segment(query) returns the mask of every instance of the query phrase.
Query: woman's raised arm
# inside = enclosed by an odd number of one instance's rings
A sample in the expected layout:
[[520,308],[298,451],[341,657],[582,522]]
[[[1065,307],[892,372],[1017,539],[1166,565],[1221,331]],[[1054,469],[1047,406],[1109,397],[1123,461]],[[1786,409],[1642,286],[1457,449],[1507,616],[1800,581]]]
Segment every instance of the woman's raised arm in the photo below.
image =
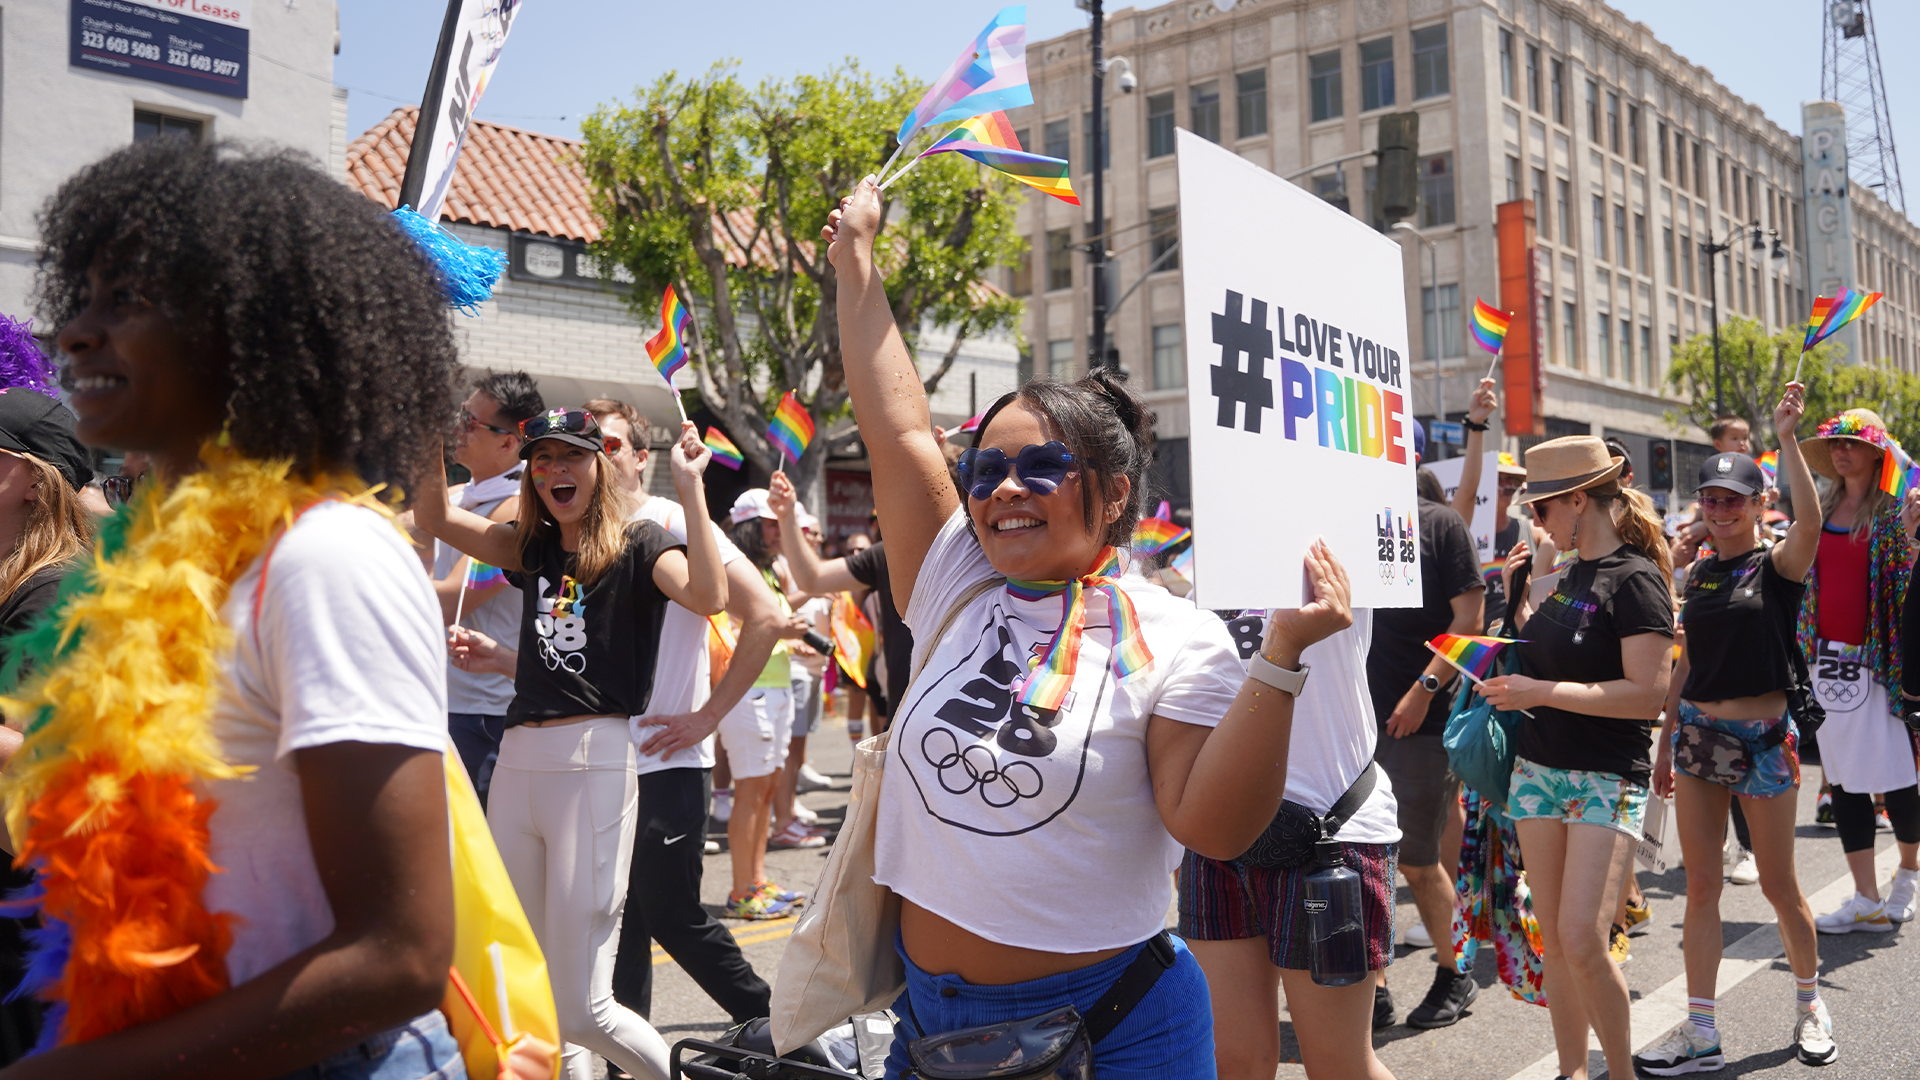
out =
[[889,568],[897,607],[906,610],[920,567],[935,536],[959,502],[934,434],[926,393],[914,362],[894,322],[882,277],[873,259],[874,243],[882,224],[883,204],[873,177],[868,177],[832,212],[822,234],[836,273],[837,311],[844,370],[857,421],[871,460],[875,504],[887,539]]
[[[436,456],[437,466],[421,477],[420,489],[422,494],[413,505],[414,523],[420,530],[468,556],[508,571],[521,572],[515,526],[510,523],[497,522],[448,503],[445,463]],[[522,507],[532,513],[533,507]]]

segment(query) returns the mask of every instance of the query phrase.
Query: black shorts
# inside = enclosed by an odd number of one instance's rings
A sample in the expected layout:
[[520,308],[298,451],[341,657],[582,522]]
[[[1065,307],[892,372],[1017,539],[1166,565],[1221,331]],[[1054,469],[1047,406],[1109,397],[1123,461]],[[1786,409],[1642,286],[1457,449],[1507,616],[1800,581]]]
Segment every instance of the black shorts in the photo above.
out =
[[[1308,970],[1309,941],[1302,903],[1303,881],[1313,870],[1312,865],[1291,871],[1250,868],[1186,852],[1179,871],[1178,934],[1191,940],[1220,941],[1267,937],[1273,964],[1285,970]],[[1364,929],[1368,939],[1368,970],[1381,970],[1392,962],[1394,931],[1394,878],[1397,867],[1397,844],[1341,844],[1346,865],[1361,876]]]

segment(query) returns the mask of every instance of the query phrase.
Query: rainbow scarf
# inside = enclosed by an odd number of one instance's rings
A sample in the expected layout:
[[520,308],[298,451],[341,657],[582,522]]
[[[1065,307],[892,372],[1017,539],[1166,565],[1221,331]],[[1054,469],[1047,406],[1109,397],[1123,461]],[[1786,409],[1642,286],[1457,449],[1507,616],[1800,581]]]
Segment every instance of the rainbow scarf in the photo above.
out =
[[1152,665],[1153,657],[1144,640],[1136,610],[1116,579],[1120,571],[1119,554],[1113,547],[1103,548],[1091,572],[1074,581],[1025,581],[1008,578],[1007,591],[1018,599],[1035,601],[1066,593],[1066,600],[1060,624],[1045,654],[1034,662],[1032,670],[1016,700],[1041,712],[1061,709],[1076,675],[1082,637],[1085,629],[1087,590],[1100,591],[1107,597],[1113,637],[1111,667],[1116,681],[1122,681]]

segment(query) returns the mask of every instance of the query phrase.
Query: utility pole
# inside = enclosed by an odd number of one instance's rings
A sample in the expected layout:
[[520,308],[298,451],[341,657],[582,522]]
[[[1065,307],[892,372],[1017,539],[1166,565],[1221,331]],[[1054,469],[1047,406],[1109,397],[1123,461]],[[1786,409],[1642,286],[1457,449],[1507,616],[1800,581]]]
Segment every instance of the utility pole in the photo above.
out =
[[1092,95],[1089,166],[1092,172],[1091,210],[1093,217],[1092,230],[1097,240],[1089,246],[1092,317],[1088,370],[1107,364],[1107,302],[1104,271],[1107,247],[1103,160],[1105,155],[1104,98],[1103,0],[1086,0],[1092,18],[1090,46],[1092,65],[1091,89]]

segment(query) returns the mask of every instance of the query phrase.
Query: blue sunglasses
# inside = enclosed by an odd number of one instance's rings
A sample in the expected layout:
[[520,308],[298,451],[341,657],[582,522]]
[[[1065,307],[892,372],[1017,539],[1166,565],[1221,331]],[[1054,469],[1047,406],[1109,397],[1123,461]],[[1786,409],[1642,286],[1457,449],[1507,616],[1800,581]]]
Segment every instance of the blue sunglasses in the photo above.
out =
[[985,501],[1015,471],[1022,484],[1035,494],[1050,495],[1074,472],[1074,457],[1060,441],[1050,441],[1043,444],[1028,444],[1011,459],[998,448],[968,449],[961,454],[958,467],[963,484],[972,498]]

